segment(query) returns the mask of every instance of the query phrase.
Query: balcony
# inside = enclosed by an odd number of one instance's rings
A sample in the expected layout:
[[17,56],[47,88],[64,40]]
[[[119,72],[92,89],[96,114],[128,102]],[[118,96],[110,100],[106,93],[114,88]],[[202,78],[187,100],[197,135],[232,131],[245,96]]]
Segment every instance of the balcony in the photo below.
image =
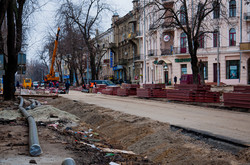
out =
[[157,56],[157,50],[149,50],[148,52],[148,56]]
[[114,43],[109,43],[108,46],[108,48],[115,48],[116,46],[116,44]]
[[127,65],[128,61],[127,59],[122,58],[120,59],[119,60],[119,65]]
[[172,55],[173,53],[173,49],[161,49],[161,56],[168,55]]
[[250,42],[246,42],[248,43],[240,43],[240,50],[250,50]]
[[150,24],[149,26],[149,30],[153,30],[152,31],[157,29],[157,25],[153,24]]
[[136,34],[136,38],[144,37],[143,36],[143,32],[141,31],[137,31]]
[[244,18],[246,21],[250,21],[250,12],[246,12],[248,13],[244,13]]

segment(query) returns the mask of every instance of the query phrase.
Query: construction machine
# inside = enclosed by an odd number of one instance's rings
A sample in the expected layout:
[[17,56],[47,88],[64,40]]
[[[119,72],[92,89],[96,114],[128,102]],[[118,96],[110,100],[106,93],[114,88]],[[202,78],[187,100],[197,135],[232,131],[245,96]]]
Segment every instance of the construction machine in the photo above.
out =
[[59,77],[56,77],[54,69],[54,65],[55,61],[57,48],[58,44],[58,39],[60,30],[59,26],[57,31],[55,43],[53,53],[51,64],[49,74],[45,76],[45,82],[54,81],[59,81]]

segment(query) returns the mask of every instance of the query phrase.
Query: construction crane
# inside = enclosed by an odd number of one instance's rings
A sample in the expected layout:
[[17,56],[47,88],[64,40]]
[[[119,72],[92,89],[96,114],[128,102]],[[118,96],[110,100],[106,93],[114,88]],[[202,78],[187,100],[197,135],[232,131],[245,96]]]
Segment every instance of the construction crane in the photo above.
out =
[[44,80],[46,81],[44,82],[53,81],[59,81],[59,77],[56,77],[55,75],[54,66],[56,55],[57,47],[58,43],[58,39],[60,30],[59,26],[57,32],[56,37],[55,44],[54,48],[53,53],[51,64],[50,71],[48,75],[46,75]]

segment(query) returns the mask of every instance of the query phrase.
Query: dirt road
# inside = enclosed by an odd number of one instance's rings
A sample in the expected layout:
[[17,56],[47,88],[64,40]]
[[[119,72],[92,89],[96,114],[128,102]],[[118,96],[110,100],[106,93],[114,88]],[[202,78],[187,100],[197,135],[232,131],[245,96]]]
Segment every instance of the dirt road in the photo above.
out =
[[250,113],[245,113],[229,111],[211,108],[201,107],[190,105],[172,103],[168,102],[164,102],[149,100],[140,99],[132,97],[124,97],[112,96],[97,94],[89,94],[83,93],[76,91],[70,91],[70,95],[62,95],[63,97],[68,98],[74,100],[82,101],[89,104],[94,104],[103,107],[126,113],[143,117],[148,117],[154,120],[170,123],[170,124],[193,129],[197,130],[223,138],[234,141],[246,144],[246,145],[250,146]]

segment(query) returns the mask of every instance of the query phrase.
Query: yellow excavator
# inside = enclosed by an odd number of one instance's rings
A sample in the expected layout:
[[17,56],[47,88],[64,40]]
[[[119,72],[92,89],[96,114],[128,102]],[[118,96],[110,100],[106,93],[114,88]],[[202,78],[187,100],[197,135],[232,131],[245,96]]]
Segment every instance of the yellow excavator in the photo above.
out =
[[57,48],[58,44],[58,39],[60,30],[59,26],[57,32],[56,37],[55,44],[54,48],[53,53],[51,64],[50,70],[49,74],[45,76],[44,80],[45,82],[54,81],[59,81],[59,77],[56,77],[54,69],[54,65],[55,61]]

